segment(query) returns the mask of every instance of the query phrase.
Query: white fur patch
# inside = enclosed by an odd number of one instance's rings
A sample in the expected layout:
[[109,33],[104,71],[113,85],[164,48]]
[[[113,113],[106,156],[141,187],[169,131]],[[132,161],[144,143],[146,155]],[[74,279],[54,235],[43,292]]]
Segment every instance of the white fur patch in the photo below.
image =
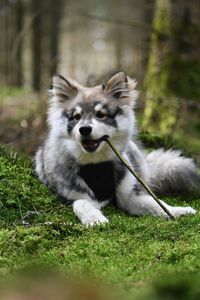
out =
[[108,219],[103,215],[101,211],[94,206],[92,202],[82,199],[78,199],[80,200],[76,200],[73,204],[73,209],[75,214],[79,219],[83,225],[90,226],[98,225],[107,223],[108,221]]
[[[163,217],[167,219],[170,217],[168,215],[160,206],[151,196],[147,194],[143,194],[139,196],[134,195],[134,192],[132,196],[133,197],[129,197],[129,200],[119,202],[120,207],[124,209],[130,213],[132,215],[138,215],[136,216],[145,215],[150,215],[154,216]],[[169,211],[174,217],[179,217],[183,215],[191,214],[195,214],[196,212],[193,208],[189,207],[173,207],[169,205],[163,201],[161,201],[162,203]]]
[[102,109],[103,105],[101,104],[97,104],[94,109],[96,111],[98,111]]
[[82,108],[80,106],[76,106],[75,109],[75,113],[80,114],[82,113]]
[[126,176],[122,179],[118,187],[117,188],[116,193],[118,205],[121,206],[125,205],[126,202],[128,208],[128,202],[131,201],[130,199],[132,196],[133,187],[136,182],[136,180],[130,172],[127,172]]

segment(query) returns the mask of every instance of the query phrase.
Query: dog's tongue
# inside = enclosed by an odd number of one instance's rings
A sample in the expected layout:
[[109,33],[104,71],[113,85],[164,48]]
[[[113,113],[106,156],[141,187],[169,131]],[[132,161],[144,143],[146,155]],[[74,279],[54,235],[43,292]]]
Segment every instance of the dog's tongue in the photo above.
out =
[[98,145],[97,141],[90,139],[86,139],[83,141],[83,145],[84,147],[87,151],[91,152],[95,151]]

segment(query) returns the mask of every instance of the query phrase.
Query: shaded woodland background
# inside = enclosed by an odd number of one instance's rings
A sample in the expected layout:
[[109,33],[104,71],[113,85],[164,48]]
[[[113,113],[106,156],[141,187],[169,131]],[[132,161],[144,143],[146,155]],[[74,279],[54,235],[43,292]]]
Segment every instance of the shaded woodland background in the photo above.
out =
[[122,0],[83,0],[79,1],[65,0],[0,0],[0,142],[4,144],[10,144],[17,150],[32,154],[45,135],[45,115],[47,100],[47,95],[46,91],[50,85],[52,75],[56,73],[75,78],[83,84],[93,85],[101,80],[111,72],[123,69],[130,75],[137,79],[140,96],[136,109],[141,130],[150,136],[173,140],[179,146],[194,154],[200,160],[200,0]]

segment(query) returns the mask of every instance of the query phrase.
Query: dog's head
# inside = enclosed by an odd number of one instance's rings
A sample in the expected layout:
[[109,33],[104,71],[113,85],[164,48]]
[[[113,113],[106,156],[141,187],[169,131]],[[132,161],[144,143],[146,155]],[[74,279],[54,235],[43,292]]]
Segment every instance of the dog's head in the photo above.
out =
[[136,82],[125,74],[124,72],[118,72],[106,81],[106,82],[91,88],[84,87],[70,79],[66,79],[61,76],[54,76],[51,93],[53,95],[49,111],[49,124],[56,134],[76,141],[82,152],[91,154],[103,151],[106,142],[100,142],[101,138],[106,135],[116,144],[118,144],[122,150],[124,145],[130,138],[134,129],[134,121],[133,108],[138,94],[136,90],[135,91]]

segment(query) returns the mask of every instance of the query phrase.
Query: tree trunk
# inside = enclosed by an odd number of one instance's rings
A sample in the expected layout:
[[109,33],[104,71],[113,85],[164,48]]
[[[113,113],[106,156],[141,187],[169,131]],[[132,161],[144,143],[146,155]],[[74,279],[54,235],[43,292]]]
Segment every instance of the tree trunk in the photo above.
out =
[[42,24],[41,23],[41,1],[39,0],[32,0],[31,3],[31,12],[34,18],[33,20],[32,29],[32,86],[35,91],[39,91],[41,86],[41,36],[42,38],[41,28]]
[[153,23],[153,30],[151,40],[151,46],[149,58],[148,68],[145,80],[146,96],[146,105],[144,115],[144,120],[143,124],[144,128],[150,131],[158,132],[164,135],[168,135],[171,131],[176,121],[176,115],[178,107],[176,99],[170,90],[169,86],[170,74],[174,48],[172,36],[171,19],[172,12],[171,9],[171,0],[156,0],[155,7],[155,13]]
[[58,53],[59,35],[59,24],[61,15],[62,5],[62,0],[56,0],[58,1],[52,0],[50,2],[50,50],[49,48],[50,54],[50,76],[54,75],[57,71],[58,59]]
[[160,133],[162,135],[169,135],[173,133],[179,117],[179,112],[181,103],[180,98],[191,99],[199,99],[200,93],[197,87],[200,74],[200,65],[197,53],[199,50],[199,30],[198,23],[200,22],[195,20],[193,7],[195,3],[195,0],[187,1],[156,0],[155,7],[155,13],[153,23],[153,31],[151,39],[151,48],[149,58],[148,68],[145,80],[146,98],[146,105],[144,113],[144,119],[143,126],[146,130]]
[[[5,84],[9,84],[9,70],[10,72],[9,63],[9,56],[10,52],[9,45],[9,17],[6,13],[3,19],[4,19],[3,29],[4,35],[4,43],[3,41],[4,47],[4,57],[5,61],[4,65],[5,83]],[[8,8],[8,1],[6,0],[5,3],[5,4]]]
[[22,57],[22,38],[19,38],[21,33],[22,33],[23,24],[24,12],[22,0],[17,0],[15,8],[15,14],[16,16],[15,21],[16,27],[15,25],[16,31],[16,40],[20,41],[17,43],[15,43],[16,47],[15,51],[13,51],[15,55],[14,55],[13,59],[14,59],[13,77],[13,81],[15,85],[21,86],[23,82],[23,76]]

